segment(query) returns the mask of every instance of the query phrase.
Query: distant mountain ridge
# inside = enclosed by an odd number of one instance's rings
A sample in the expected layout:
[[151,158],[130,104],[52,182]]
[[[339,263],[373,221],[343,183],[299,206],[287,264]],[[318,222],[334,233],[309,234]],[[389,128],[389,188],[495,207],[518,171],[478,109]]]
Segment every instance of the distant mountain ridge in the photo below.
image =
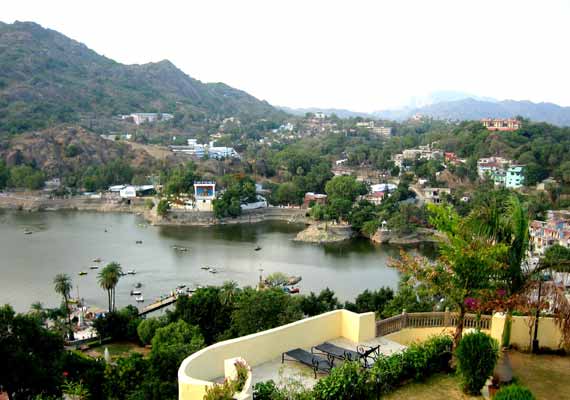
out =
[[294,108],[283,106],[276,106],[280,109],[290,114],[299,116],[303,116],[307,113],[315,113],[320,112],[328,116],[334,114],[340,118],[352,118],[354,117],[371,118],[374,116],[369,113],[353,111],[345,109],[331,108],[307,107],[309,108]]
[[560,126],[570,126],[570,107],[564,107],[551,103],[534,103],[530,101],[517,101],[513,100],[495,101],[487,101],[468,98],[459,100],[436,103],[417,108],[411,108],[400,110],[390,110],[374,112],[373,114],[376,118],[402,120],[418,114],[438,119],[461,120],[478,120],[482,118],[505,118],[514,117],[519,115],[534,121],[546,122]]
[[76,120],[79,113],[91,113],[99,117],[106,117],[134,112],[176,112],[218,117],[235,116],[263,117],[285,114],[266,102],[259,100],[245,92],[221,83],[203,83],[187,75],[167,60],[139,65],[124,65],[98,54],[83,44],[73,40],[58,32],[44,28],[34,22],[17,22],[10,24],[0,22],[0,131],[20,132],[44,127],[49,122],[68,122]]

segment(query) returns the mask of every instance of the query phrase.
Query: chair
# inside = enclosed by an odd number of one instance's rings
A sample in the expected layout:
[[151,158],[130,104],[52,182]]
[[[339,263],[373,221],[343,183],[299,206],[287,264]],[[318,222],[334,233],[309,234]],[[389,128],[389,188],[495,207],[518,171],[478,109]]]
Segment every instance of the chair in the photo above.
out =
[[308,366],[312,368],[314,372],[315,380],[318,372],[325,373],[329,373],[333,366],[332,358],[330,359],[326,359],[302,349],[297,348],[281,354],[282,355],[282,364],[286,360],[284,356],[290,357],[293,361],[297,361]]
[[[358,360],[363,362],[365,367],[367,368],[373,364],[380,354],[379,349],[379,345],[374,347],[359,345],[355,352],[354,350],[346,349],[328,342],[312,347],[311,351],[317,350],[329,357],[336,358],[341,360],[354,361]],[[373,361],[370,364],[369,361]]]

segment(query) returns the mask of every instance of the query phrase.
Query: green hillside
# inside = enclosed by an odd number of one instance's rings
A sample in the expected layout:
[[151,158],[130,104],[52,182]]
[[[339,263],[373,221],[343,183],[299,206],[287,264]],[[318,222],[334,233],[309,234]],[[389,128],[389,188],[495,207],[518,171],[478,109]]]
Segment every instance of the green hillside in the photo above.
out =
[[30,22],[17,22],[9,24],[0,23],[0,133],[16,133],[50,126],[56,123],[79,121],[86,116],[93,119],[109,119],[113,116],[134,112],[165,112],[178,114],[181,120],[193,120],[216,117],[239,116],[244,118],[277,117],[285,115],[269,104],[241,91],[220,83],[205,84],[188,76],[167,60],[140,65],[124,65],[100,55],[80,43],[52,30]]

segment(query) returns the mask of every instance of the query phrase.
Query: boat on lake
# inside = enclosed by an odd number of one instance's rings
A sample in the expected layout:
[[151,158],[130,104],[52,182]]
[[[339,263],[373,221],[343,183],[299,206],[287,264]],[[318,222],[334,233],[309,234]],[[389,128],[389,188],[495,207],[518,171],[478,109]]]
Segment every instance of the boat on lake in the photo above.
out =
[[89,274],[85,271],[81,271],[77,274],[80,276],[83,276]]
[[188,251],[188,248],[181,246],[173,245],[172,247],[175,251],[186,252]]
[[33,232],[31,230],[27,229],[25,229],[24,232],[25,235],[31,235]]
[[201,269],[204,270],[208,270],[211,268],[207,266],[202,266]]
[[136,273],[136,271],[134,270],[128,270],[127,273],[129,275],[135,275]]
[[254,251],[258,251],[262,249],[262,247],[260,246],[256,246],[258,247],[255,247]]
[[210,267],[208,270],[208,272],[213,273],[211,274],[215,274],[219,272],[215,269],[217,268]]
[[187,286],[184,284],[179,284],[177,287],[177,289],[183,289]]
[[133,296],[141,296],[142,294],[142,292],[138,290],[131,290],[130,295]]
[[144,242],[142,240],[138,240],[137,239],[136,244],[141,244]]
[[142,283],[141,282],[137,282],[135,285],[135,288],[140,288],[142,287]]
[[92,260],[94,261],[92,262],[99,263],[102,261],[101,258],[96,258]]
[[141,295],[135,298],[136,302],[144,302],[144,297]]
[[88,267],[92,270],[98,269],[100,267],[96,265],[95,265]]
[[300,276],[292,276],[288,278],[287,286],[288,285],[294,285],[298,283],[302,280],[302,277]]
[[286,293],[292,294],[296,294],[300,292],[300,289],[297,287],[292,287],[284,286],[283,289]]

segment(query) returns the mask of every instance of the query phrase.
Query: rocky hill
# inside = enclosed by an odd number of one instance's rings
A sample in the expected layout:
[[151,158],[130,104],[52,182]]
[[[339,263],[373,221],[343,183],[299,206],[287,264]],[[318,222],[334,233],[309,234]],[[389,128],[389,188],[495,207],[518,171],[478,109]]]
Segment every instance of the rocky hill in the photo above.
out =
[[0,23],[0,132],[21,132],[50,126],[55,123],[79,121],[83,113],[98,118],[110,118],[115,115],[136,112],[165,112],[184,115],[198,115],[204,117],[217,117],[236,116],[257,118],[285,114],[266,103],[244,92],[221,83],[203,83],[187,75],[168,61],[138,65],[124,65],[98,54],[84,45],[61,34],[31,22],[18,22],[8,24]]
[[157,160],[147,152],[141,149],[133,150],[128,144],[104,139],[87,131],[82,128],[74,126],[60,126],[42,131],[30,132],[15,136],[8,140],[4,140],[0,147],[0,160],[5,160],[8,166],[12,166],[20,164],[34,165],[43,171],[47,177],[58,177],[71,172],[75,173],[80,172],[91,166],[98,166],[117,160],[124,160],[134,167],[147,168],[155,164]]

